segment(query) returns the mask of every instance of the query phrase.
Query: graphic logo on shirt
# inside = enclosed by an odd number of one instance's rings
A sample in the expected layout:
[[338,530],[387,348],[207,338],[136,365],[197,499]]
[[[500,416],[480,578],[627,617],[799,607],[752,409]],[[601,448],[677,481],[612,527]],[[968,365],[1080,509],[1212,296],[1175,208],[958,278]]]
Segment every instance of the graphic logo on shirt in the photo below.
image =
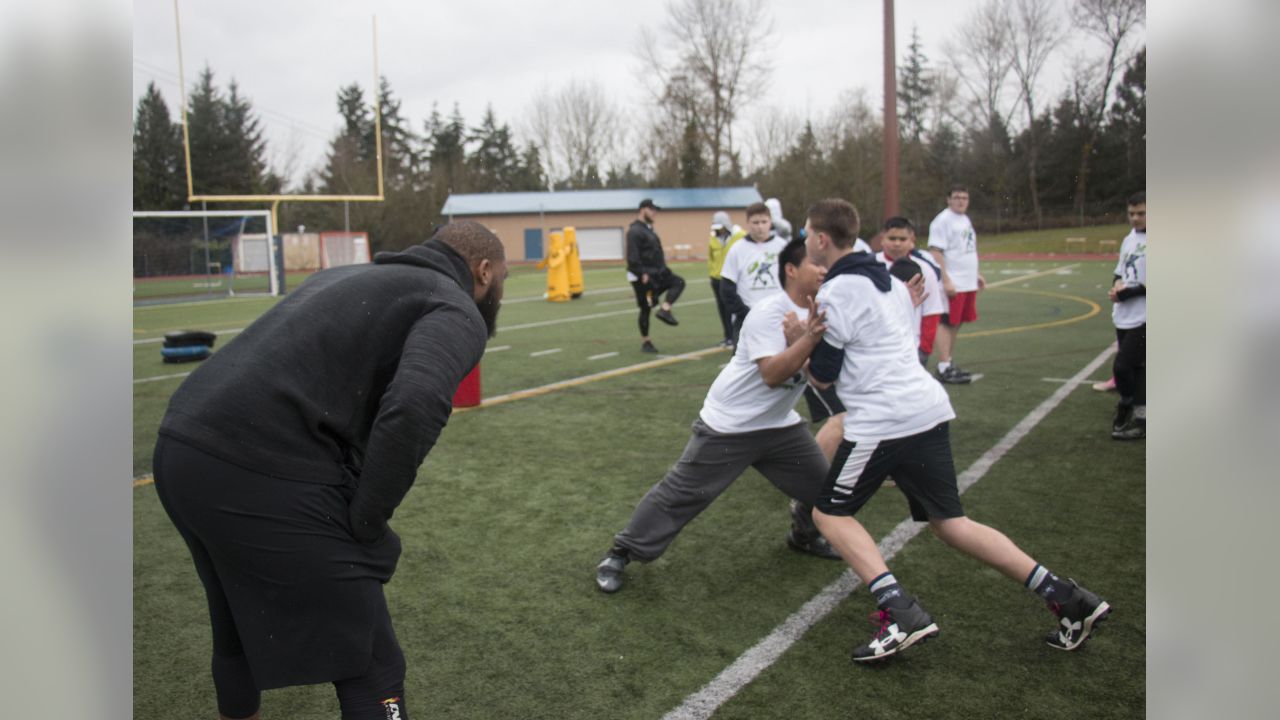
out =
[[381,703],[386,714],[386,720],[401,720],[401,700],[398,696],[383,700]]
[[962,240],[964,245],[964,252],[974,252],[976,249],[976,235],[971,226],[963,232]]
[[747,273],[751,277],[750,287],[754,289],[774,287],[775,283],[775,275],[773,271],[777,261],[778,253],[766,252],[763,258],[752,263],[747,269]]
[[1126,284],[1138,284],[1138,277],[1137,264],[1139,260],[1145,257],[1147,247],[1146,243],[1138,243],[1133,252],[1124,257],[1122,277]]

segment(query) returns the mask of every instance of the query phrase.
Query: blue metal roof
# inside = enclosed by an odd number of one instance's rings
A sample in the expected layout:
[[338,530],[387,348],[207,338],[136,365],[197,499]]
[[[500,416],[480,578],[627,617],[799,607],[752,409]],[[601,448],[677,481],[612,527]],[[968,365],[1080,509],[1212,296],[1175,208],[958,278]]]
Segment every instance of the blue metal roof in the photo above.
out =
[[651,188],[573,191],[464,194],[450,194],[441,213],[447,216],[618,211],[635,212],[643,198],[651,198],[660,208],[675,210],[699,209],[710,210],[743,208],[764,199],[755,187],[694,188]]

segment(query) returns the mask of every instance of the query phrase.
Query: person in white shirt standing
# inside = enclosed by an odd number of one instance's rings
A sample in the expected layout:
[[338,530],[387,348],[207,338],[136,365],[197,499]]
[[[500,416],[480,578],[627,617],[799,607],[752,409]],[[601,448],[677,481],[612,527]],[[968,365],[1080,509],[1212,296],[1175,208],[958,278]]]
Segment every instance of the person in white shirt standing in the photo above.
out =
[[907,287],[874,258],[850,248],[859,222],[856,209],[843,199],[819,201],[809,210],[805,234],[811,260],[829,269],[817,297],[817,313],[825,317],[824,335],[809,360],[810,381],[823,386],[834,384],[847,410],[843,437],[812,516],[822,534],[833,545],[877,599],[879,629],[869,642],[853,649],[854,662],[880,661],[939,633],[936,622],[891,574],[873,538],[854,516],[891,474],[906,497],[914,520],[927,521],[938,538],[1024,585],[1042,598],[1059,620],[1058,629],[1046,639],[1050,646],[1063,650],[1076,650],[1111,609],[1105,601],[1071,581],[1061,579],[1036,562],[999,531],[966,518],[961,505],[949,437],[949,422],[955,415],[946,392],[918,362],[913,330],[913,300]]
[[930,224],[928,246],[938,266],[942,268],[943,289],[949,300],[949,307],[937,332],[936,343],[938,354],[937,376],[943,383],[966,384],[972,381],[972,375],[953,364],[953,353],[960,325],[977,321],[976,294],[986,286],[985,278],[980,274],[975,231],[967,213],[969,194],[964,186],[956,185],[951,188],[948,197],[948,207],[939,213]]
[[[680,531],[752,466],[787,495],[812,507],[829,465],[794,406],[805,385],[802,368],[820,335],[821,318],[810,318],[810,308],[824,271],[808,259],[804,242],[797,240],[785,246],[780,257],[786,287],[757,304],[743,326],[735,354],[711,385],[682,456],[636,506],[626,528],[616,535],[610,550],[596,568],[596,586],[604,593],[614,593],[622,588],[624,567],[632,561],[651,562],[663,555]],[[797,517],[793,508],[792,529],[786,541],[794,548],[831,559],[840,559],[814,528],[811,516]],[[789,323],[795,332],[788,335],[783,326]]]
[[1132,230],[1122,243],[1112,285],[1108,295],[1113,304],[1113,322],[1116,328],[1118,351],[1113,364],[1113,373],[1116,389],[1120,396],[1113,422],[1112,437],[1120,441],[1145,438],[1146,401],[1145,353],[1146,319],[1146,263],[1147,245],[1145,192],[1138,192],[1129,199],[1127,211]]
[[913,224],[907,218],[898,216],[889,218],[884,222],[881,243],[883,250],[875,256],[889,267],[898,259],[907,258],[919,266],[924,279],[925,301],[918,309],[921,319],[919,333],[918,356],[922,365],[926,365],[933,348],[941,317],[947,312],[948,306],[945,294],[941,290],[941,269],[933,260],[915,247],[915,232]]
[[746,316],[754,306],[769,296],[780,292],[778,256],[788,242],[776,234],[773,228],[773,219],[769,209],[764,203],[754,203],[746,208],[748,224],[748,235],[728,249],[721,272],[720,290],[721,296],[734,319],[734,342],[736,342]]

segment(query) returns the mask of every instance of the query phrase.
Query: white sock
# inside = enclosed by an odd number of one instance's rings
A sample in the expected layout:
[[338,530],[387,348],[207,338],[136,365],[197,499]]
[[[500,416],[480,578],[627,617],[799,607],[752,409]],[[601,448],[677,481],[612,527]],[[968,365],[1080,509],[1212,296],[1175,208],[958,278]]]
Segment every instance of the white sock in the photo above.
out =
[[937,368],[939,372],[944,372],[951,367],[951,361],[939,361]]

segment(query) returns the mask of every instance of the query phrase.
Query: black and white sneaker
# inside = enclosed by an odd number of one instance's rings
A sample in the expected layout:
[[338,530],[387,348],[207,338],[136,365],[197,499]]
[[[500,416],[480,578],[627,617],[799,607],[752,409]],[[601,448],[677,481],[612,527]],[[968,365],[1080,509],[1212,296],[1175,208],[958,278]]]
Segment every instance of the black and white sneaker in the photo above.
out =
[[1116,440],[1135,440],[1145,438],[1145,418],[1140,418],[1132,415],[1124,424],[1113,428],[1111,437]]
[[948,384],[968,384],[972,382],[972,378],[971,374],[954,365],[950,365],[945,371],[937,371],[936,376],[940,382]]
[[596,567],[596,584],[601,591],[607,593],[614,593],[622,588],[622,577],[625,566],[629,563],[629,557],[614,547]]
[[679,322],[670,310],[660,309],[655,314],[656,318],[668,325],[675,326],[679,324]]
[[790,530],[787,537],[788,546],[798,551],[803,552],[826,559],[842,560],[840,554],[821,534],[812,518],[813,507],[793,498],[789,504],[789,511],[792,521]]
[[904,608],[890,608],[878,611],[870,616],[873,624],[879,623],[879,629],[873,638],[866,644],[855,648],[852,653],[852,661],[857,662],[872,662],[885,659],[915,644],[938,636],[940,631],[930,615],[913,599],[910,605]]
[[1066,651],[1075,650],[1090,637],[1095,627],[1109,616],[1111,609],[1110,605],[1095,594],[1082,587],[1073,580],[1069,580],[1073,587],[1070,597],[1063,603],[1051,603],[1050,609],[1059,619],[1059,628],[1046,636],[1046,642],[1052,647]]

